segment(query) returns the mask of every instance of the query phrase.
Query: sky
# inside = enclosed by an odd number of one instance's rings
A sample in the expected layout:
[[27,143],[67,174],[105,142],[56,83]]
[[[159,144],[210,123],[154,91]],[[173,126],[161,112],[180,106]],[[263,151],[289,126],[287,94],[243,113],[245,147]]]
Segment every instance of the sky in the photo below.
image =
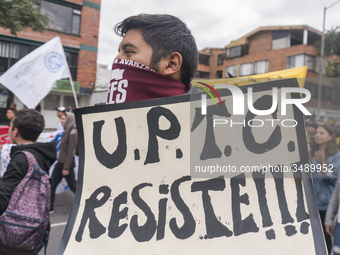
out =
[[328,7],[326,13],[325,31],[340,25],[340,0],[277,0],[273,1],[263,0],[243,0],[239,1],[233,0],[195,0],[174,0],[170,1],[166,0],[131,0],[127,1],[117,0],[101,0],[101,7],[97,63],[111,66],[113,60],[118,52],[118,48],[121,38],[114,33],[113,28],[117,23],[130,16],[142,13],[155,14],[171,14],[181,19],[189,28],[194,36],[199,50],[208,47],[223,48],[231,42],[243,36],[261,26],[303,25],[307,25],[322,32],[323,22],[324,7]]

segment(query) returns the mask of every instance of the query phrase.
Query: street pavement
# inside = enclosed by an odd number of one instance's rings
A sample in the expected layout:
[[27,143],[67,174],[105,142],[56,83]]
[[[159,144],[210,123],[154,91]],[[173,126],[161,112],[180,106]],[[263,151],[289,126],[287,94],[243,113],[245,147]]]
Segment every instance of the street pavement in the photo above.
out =
[[[67,190],[62,193],[55,196],[54,213],[50,215],[51,227],[51,231],[46,254],[51,255],[55,252],[62,238],[71,209],[73,204],[74,196],[73,191]],[[44,255],[44,249],[42,249],[38,255]]]

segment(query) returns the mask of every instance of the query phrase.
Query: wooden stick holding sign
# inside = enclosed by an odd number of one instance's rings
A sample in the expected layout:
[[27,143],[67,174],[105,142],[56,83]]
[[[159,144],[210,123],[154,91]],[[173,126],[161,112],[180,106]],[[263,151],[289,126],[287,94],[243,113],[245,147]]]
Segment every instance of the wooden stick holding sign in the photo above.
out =
[[[199,94],[120,104],[75,109],[79,138],[80,157],[78,187],[73,208],[61,243],[56,254],[224,254],[264,254],[271,252],[277,254],[326,254],[320,223],[310,177],[303,167],[309,164],[304,130],[303,115],[295,105],[287,105],[287,115],[281,115],[279,99],[277,110],[269,115],[255,116],[245,105],[245,115],[232,115],[232,96],[229,90],[218,90],[223,104],[217,106],[208,100],[207,115],[201,116],[201,103]],[[298,86],[296,80],[291,79],[253,85],[253,95],[254,108],[262,110],[270,107],[273,86],[279,89]],[[290,93],[290,98],[296,98],[296,93]],[[246,94],[246,86],[241,90]]]

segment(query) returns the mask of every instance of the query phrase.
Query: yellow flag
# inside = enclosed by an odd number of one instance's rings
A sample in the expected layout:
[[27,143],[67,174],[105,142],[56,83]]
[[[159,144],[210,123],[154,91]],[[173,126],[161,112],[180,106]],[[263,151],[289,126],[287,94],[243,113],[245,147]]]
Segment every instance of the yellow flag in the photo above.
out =
[[191,81],[193,86],[203,87],[204,86],[198,83],[200,82],[207,84],[213,87],[216,84],[228,84],[238,86],[240,86],[263,82],[280,79],[297,78],[300,87],[303,88],[307,72],[307,66],[303,66],[303,67],[288,69],[272,72],[247,76],[238,77],[234,78],[210,79],[195,79]]

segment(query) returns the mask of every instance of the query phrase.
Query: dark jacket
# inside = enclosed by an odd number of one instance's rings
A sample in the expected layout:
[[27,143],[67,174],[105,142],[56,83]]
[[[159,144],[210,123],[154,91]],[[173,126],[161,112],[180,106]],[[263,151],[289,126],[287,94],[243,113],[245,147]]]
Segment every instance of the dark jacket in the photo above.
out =
[[49,171],[51,165],[55,162],[56,158],[56,142],[51,142],[49,143],[36,143],[14,146],[12,147],[10,155],[11,159],[8,165],[5,173],[0,181],[0,215],[5,211],[9,203],[9,201],[14,191],[17,186],[21,181],[26,174],[28,169],[28,161],[25,154],[21,153],[18,153],[12,157],[15,152],[22,151],[28,151],[32,153],[36,159],[40,167],[47,172]]

